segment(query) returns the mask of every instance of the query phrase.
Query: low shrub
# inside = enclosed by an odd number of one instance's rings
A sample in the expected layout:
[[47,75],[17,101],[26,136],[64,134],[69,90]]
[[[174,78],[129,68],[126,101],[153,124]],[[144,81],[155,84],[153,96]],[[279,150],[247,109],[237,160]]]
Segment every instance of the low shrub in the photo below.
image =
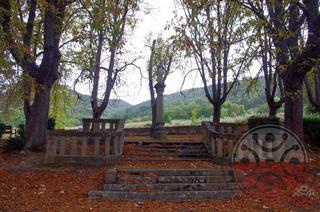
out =
[[303,122],[304,126],[304,131],[306,135],[310,138],[311,143],[317,145],[319,148],[320,146],[320,116],[313,116],[309,117],[305,117]]
[[12,138],[9,139],[6,144],[6,148],[9,150],[21,150],[24,146],[26,142],[25,130],[25,126],[22,124],[21,123],[18,127],[16,136]]
[[277,117],[263,117],[253,116],[248,118],[248,128],[251,129],[260,125],[267,124],[279,125],[280,123],[280,119]]
[[142,126],[144,127],[151,127],[153,125],[151,123],[147,123]]
[[164,118],[164,122],[167,123],[171,123],[172,120],[170,115],[167,113],[165,113]]

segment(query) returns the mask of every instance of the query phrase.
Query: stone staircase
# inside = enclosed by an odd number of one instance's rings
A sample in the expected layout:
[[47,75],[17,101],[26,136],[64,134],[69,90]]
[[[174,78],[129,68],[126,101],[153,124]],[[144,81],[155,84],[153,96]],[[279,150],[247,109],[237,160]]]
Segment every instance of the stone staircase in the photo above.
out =
[[193,141],[161,142],[147,141],[142,142],[126,142],[124,149],[124,160],[127,161],[187,161],[194,160],[201,161],[207,161],[211,160],[208,153],[206,148],[202,142]]
[[112,169],[107,172],[106,181],[101,191],[92,191],[88,194],[90,199],[99,199],[103,198],[115,200],[126,200],[139,201],[152,200],[181,201],[193,199],[196,200],[206,200],[230,198],[237,196],[239,193],[239,185],[235,183],[234,174],[231,169],[213,168],[215,169],[142,169],[137,168],[133,169]]
[[[174,201],[195,200],[206,200],[232,198],[239,194],[239,186],[235,181],[234,172],[229,168],[214,167],[216,168],[191,168],[185,169],[141,168],[111,169],[107,171],[105,182],[102,189],[97,191],[91,191],[88,195],[90,199],[100,199],[123,200],[139,201],[152,200]],[[192,163],[199,161],[203,161],[211,166],[213,162],[210,157],[204,144],[198,141],[177,141],[171,142],[149,141],[142,141],[138,142],[126,142],[124,148],[124,162],[135,162],[144,164],[150,161],[154,163],[173,162],[179,168],[179,164],[186,161]]]

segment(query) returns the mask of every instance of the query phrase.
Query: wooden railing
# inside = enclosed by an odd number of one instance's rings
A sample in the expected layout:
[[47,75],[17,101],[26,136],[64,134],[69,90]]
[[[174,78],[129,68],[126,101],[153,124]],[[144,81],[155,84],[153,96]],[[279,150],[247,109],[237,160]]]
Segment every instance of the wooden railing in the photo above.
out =
[[123,130],[124,126],[124,121],[119,119],[98,119],[84,118],[83,121],[83,132],[91,132],[110,131],[114,131],[119,130],[117,131]]
[[243,132],[246,129],[244,125],[234,124],[222,123],[218,125],[217,124],[213,124],[209,122],[202,122],[202,129],[203,141],[209,153],[214,160],[220,162],[230,162],[233,150],[233,149]]
[[96,132],[92,132],[84,131],[84,132],[73,130],[56,130],[48,132],[47,137],[47,149],[45,157],[45,164],[60,163],[66,163],[89,164],[106,164],[115,163],[119,161],[123,153],[124,138],[123,127],[122,121],[118,121],[117,128],[111,128],[114,130],[101,130]]

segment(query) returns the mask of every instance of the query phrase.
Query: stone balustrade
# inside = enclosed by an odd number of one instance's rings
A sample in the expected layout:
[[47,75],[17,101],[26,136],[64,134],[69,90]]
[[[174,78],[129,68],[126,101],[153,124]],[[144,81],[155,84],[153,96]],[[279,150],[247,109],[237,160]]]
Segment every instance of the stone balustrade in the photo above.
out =
[[241,136],[246,129],[246,125],[236,124],[225,123],[217,124],[213,124],[209,122],[202,122],[202,129],[203,141],[208,151],[211,156],[215,161],[224,162],[230,162],[234,146]]
[[124,121],[120,119],[99,119],[85,118],[81,121],[83,121],[83,132],[90,132],[109,131],[114,131],[118,130],[119,131],[123,130],[124,126]]
[[[124,123],[120,120],[113,120],[109,122],[105,120],[99,121],[95,120],[90,123],[99,123],[99,128],[93,128],[97,131],[58,130],[49,131],[47,135],[47,149],[44,162],[47,164],[58,163],[94,164],[109,164],[118,162],[121,158],[123,153],[124,138],[123,127]],[[102,127],[104,122],[104,124],[109,124],[110,128]],[[94,124],[90,126],[96,125]]]

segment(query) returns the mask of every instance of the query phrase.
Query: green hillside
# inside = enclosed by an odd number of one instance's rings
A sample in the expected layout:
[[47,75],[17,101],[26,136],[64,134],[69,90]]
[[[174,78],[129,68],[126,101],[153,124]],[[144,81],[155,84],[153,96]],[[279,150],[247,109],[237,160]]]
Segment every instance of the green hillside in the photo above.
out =
[[[165,114],[167,119],[186,119],[190,120],[192,116],[196,116],[196,118],[208,118],[212,116],[212,106],[207,99],[202,88],[194,88],[171,94],[164,96]],[[259,81],[255,85],[248,93],[247,88],[248,86],[246,81],[242,80],[241,85],[236,87],[230,94],[222,109],[222,117],[231,117],[243,115],[250,112],[255,113],[267,113],[267,106],[265,103],[265,99],[263,89],[263,82]],[[151,116],[150,101],[146,101],[136,105],[132,106],[121,113],[120,117],[121,117],[127,120],[136,121],[149,121]]]
[[[76,120],[77,125],[81,124],[81,119],[85,117],[92,117],[92,113],[90,100],[90,96],[82,94],[80,94],[80,97],[73,106],[72,109],[72,117],[75,117],[77,121]],[[131,107],[132,105],[125,101],[120,99],[110,99],[109,102],[107,109],[104,113],[102,117],[105,118],[116,118],[117,114],[121,114],[127,109]]]
[[[170,123],[170,120],[194,120],[209,119],[212,115],[212,106],[207,99],[202,88],[194,88],[170,94],[164,96],[165,114],[165,121]],[[256,114],[262,114],[268,112],[263,90],[263,80],[259,79],[253,86],[249,81],[243,80],[233,89],[222,108],[221,115],[222,118]],[[90,96],[81,94],[79,96],[71,90],[67,89],[63,97],[52,102],[50,113],[52,117],[56,118],[58,123],[58,127],[72,127],[81,125],[81,119],[85,117],[91,117]],[[103,115],[103,118],[122,118],[129,122],[143,122],[151,120],[151,114],[150,101],[146,101],[136,105],[132,105],[125,101],[111,99],[107,109]],[[10,108],[10,116],[7,116],[3,110],[0,116],[0,121],[16,126],[24,121],[23,111],[22,108]],[[248,93],[248,87],[250,87],[250,91]],[[60,107],[56,113],[57,107]],[[58,104],[53,103],[58,101]]]
[[[67,89],[68,90],[61,91],[57,94],[51,96],[50,116],[55,118],[59,128],[66,127],[72,127],[81,125],[82,121],[82,118],[87,118],[92,117],[91,107],[90,100],[90,96],[82,94],[78,96],[73,90]],[[0,122],[5,123],[9,125],[17,126],[22,123],[24,123],[24,118],[22,102],[21,101],[17,104],[21,106],[16,106],[4,107],[0,99],[1,104],[0,105]],[[111,99],[107,109],[103,115],[103,118],[112,117],[108,114],[117,114],[121,113],[131,106],[128,102],[118,99]]]

